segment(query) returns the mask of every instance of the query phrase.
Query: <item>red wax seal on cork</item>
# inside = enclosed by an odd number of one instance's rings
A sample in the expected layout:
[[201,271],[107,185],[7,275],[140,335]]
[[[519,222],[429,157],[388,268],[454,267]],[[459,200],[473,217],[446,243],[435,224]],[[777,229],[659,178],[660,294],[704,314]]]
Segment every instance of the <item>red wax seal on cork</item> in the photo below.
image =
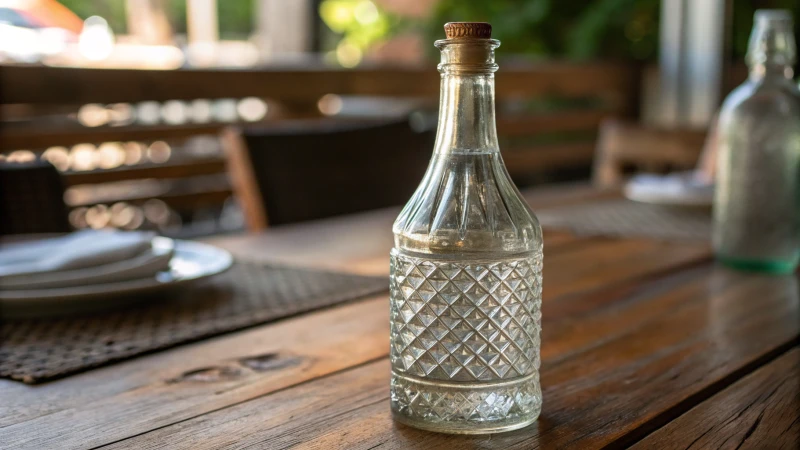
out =
[[445,33],[447,39],[490,39],[492,28],[489,23],[481,22],[449,22],[444,25]]

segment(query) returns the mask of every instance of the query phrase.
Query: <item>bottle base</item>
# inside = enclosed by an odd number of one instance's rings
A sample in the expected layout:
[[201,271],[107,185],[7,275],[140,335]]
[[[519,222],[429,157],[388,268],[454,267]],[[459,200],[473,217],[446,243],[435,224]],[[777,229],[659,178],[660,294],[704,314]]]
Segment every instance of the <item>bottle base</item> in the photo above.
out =
[[507,425],[490,427],[477,428],[473,425],[465,426],[442,427],[437,424],[411,418],[398,412],[393,409],[392,412],[394,420],[408,426],[426,431],[448,434],[469,435],[477,435],[492,434],[512,431],[524,428],[532,424],[538,420],[539,414],[525,421],[512,423]]
[[759,260],[754,260],[737,258],[721,255],[717,255],[717,260],[724,265],[731,268],[744,271],[758,272],[774,274],[788,274],[794,272],[797,267],[797,261],[781,261]]
[[489,434],[515,430],[528,426],[537,420],[541,411],[541,393],[538,372],[525,377],[504,381],[484,383],[460,383],[421,379],[393,373],[391,387],[391,408],[395,420],[409,426],[429,431],[453,434]]

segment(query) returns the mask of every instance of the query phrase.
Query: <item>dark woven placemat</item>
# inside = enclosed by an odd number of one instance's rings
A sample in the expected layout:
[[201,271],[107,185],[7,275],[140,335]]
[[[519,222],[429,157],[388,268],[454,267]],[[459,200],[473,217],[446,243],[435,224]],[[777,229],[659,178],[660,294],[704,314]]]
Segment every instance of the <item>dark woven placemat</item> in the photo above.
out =
[[237,330],[389,290],[386,277],[373,277],[249,263],[238,263],[226,273],[210,280],[173,291],[146,306],[92,316],[43,320],[8,320],[0,322],[0,377],[31,383],[42,382],[138,355]]
[[572,205],[537,211],[536,214],[544,228],[567,229],[579,235],[598,236],[637,237],[645,237],[669,240],[710,240],[711,214],[709,209],[694,207],[678,207],[654,205],[620,199],[586,204]]

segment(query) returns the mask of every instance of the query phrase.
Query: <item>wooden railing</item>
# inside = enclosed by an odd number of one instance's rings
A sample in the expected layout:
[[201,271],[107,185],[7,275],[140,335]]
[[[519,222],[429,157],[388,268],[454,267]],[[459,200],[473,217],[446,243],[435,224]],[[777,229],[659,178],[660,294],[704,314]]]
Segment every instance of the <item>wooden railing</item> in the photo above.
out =
[[[316,103],[325,95],[358,96],[414,99],[434,110],[439,92],[439,74],[430,68],[383,67],[342,70],[323,68],[244,70],[187,70],[165,71],[87,69],[30,66],[0,66],[0,106],[5,108],[5,121],[24,110],[28,116],[19,123],[3,123],[0,129],[0,153],[21,149],[40,151],[52,146],[123,141],[151,142],[163,139],[173,144],[173,152],[180,152],[182,141],[195,135],[216,135],[226,123],[106,126],[91,128],[63,122],[37,121],[36,114],[54,110],[61,112],[90,103],[104,104],[156,101],[257,97],[268,101],[271,106],[266,122],[295,118],[323,117]],[[605,63],[544,63],[520,66],[504,65],[497,75],[498,130],[505,159],[512,175],[523,181],[563,168],[590,168],[598,125],[608,116],[635,117],[639,101],[640,68],[634,65]],[[64,173],[68,185],[74,186],[142,179],[166,180],[164,190],[152,195],[177,208],[189,209],[222,201],[230,195],[230,190],[216,182],[206,190],[191,183],[176,181],[195,178],[206,180],[211,175],[224,173],[224,161],[218,156],[209,158],[176,160],[161,164],[146,164],[109,170],[69,171]],[[134,203],[144,201],[146,196],[133,193],[120,199]],[[93,201],[83,201],[71,206],[90,205]],[[98,196],[98,202],[114,201]]]
[[[349,69],[331,69],[321,68],[245,70],[180,70],[170,71],[62,68],[33,66],[0,66],[0,87],[4,93],[2,103],[50,104],[70,104],[127,102],[213,98],[238,98],[252,96],[287,101],[314,102],[325,94],[401,97],[437,97],[439,92],[439,74],[430,68],[389,67]],[[634,106],[631,101],[635,96],[631,88],[638,84],[639,67],[623,64],[601,63],[548,63],[505,67],[498,73],[496,93],[499,99],[556,95],[567,97],[600,96],[616,97],[624,106]]]

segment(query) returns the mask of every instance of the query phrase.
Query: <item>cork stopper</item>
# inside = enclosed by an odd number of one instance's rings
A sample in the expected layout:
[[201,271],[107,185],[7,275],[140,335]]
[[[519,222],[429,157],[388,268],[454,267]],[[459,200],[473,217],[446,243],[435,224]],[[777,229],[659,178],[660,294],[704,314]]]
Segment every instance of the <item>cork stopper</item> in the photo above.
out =
[[447,40],[448,39],[490,39],[492,28],[489,23],[481,22],[449,22],[444,25]]

